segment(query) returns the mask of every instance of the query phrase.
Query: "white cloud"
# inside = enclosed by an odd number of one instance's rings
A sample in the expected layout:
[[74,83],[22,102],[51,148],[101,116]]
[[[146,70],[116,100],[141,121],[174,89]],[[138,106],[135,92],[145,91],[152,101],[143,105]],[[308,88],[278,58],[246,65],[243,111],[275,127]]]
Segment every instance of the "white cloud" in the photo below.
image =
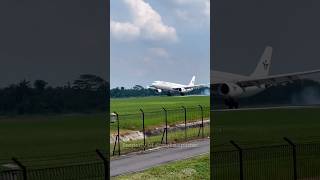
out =
[[142,38],[150,40],[159,40],[176,41],[177,37],[175,28],[167,25],[162,21],[162,18],[159,13],[154,10],[150,5],[143,0],[124,0],[124,2],[128,7],[132,15],[132,22],[128,22],[124,23],[120,22],[112,21],[111,28],[111,32],[113,37],[120,38],[125,39],[129,37],[134,38],[142,37]]
[[139,27],[138,27],[133,24],[126,22],[122,23],[111,20],[110,24],[110,28],[111,36],[115,37],[117,39],[122,39],[131,40],[137,38],[139,35],[140,37],[140,31]]
[[175,11],[175,14],[181,19],[185,21],[192,22],[197,22],[202,21],[208,23],[209,23],[210,13],[210,0],[173,0],[173,3],[177,5],[177,7]]

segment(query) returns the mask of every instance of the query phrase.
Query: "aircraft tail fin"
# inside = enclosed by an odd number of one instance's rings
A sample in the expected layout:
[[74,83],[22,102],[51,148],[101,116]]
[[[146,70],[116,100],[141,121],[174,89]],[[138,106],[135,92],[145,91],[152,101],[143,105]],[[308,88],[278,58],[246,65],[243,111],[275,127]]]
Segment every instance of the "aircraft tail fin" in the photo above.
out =
[[253,76],[259,77],[263,76],[267,76],[269,73],[270,68],[271,64],[272,52],[273,51],[272,47],[268,46],[267,46],[264,51],[264,52],[261,57],[259,62],[256,67],[256,68],[252,74],[250,75]]
[[189,86],[194,86],[195,82],[195,76],[193,76],[189,84]]

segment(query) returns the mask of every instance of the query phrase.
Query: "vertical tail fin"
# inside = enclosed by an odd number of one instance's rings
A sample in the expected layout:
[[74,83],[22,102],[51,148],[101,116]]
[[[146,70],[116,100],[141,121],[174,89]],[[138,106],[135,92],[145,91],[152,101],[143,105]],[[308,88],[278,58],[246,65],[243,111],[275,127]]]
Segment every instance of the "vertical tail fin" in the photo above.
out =
[[272,47],[268,46],[267,46],[264,51],[264,52],[261,57],[259,62],[256,67],[255,71],[250,75],[252,76],[267,76],[269,73],[270,68],[271,64],[272,52],[273,51]]
[[189,84],[189,86],[194,86],[195,82],[195,76],[193,76]]

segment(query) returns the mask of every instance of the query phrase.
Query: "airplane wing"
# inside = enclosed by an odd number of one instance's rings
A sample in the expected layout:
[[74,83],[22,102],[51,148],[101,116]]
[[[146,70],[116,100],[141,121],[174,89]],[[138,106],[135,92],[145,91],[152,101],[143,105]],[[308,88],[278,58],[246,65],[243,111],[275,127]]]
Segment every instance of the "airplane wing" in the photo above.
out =
[[265,84],[267,87],[274,86],[281,84],[292,83],[293,81],[302,79],[301,76],[313,74],[320,73],[320,69],[316,70],[314,70],[301,72],[291,73],[275,75],[268,76],[264,77],[260,77],[247,79],[236,81],[236,85],[237,84],[242,87],[255,86],[259,86]]
[[181,86],[173,87],[172,89],[177,91],[181,91],[181,89],[189,90],[192,89],[196,89],[204,87],[210,87],[208,83],[208,85],[206,84],[200,84],[196,85],[188,86],[183,86],[179,87]]
[[197,85],[196,85],[184,87],[186,89],[193,89],[206,87],[210,87],[210,85],[208,84],[199,84]]

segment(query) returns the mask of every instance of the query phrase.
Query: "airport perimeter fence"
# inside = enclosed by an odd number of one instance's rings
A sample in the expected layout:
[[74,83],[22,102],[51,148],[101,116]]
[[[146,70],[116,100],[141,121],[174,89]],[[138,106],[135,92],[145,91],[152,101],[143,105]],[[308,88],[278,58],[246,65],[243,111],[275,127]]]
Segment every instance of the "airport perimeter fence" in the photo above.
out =
[[219,180],[271,180],[320,180],[320,144],[296,144],[287,138],[285,138],[286,143],[285,145],[267,146],[263,147],[242,149],[240,145],[233,141],[229,141],[234,147],[235,150],[228,151],[214,152],[213,156],[212,171],[212,179]]
[[88,152],[62,155],[42,157],[17,158],[13,158],[10,160],[0,160],[0,180],[105,180],[109,179],[109,167],[107,163],[106,151],[101,151],[97,150],[96,152]]
[[169,146],[173,144],[180,143],[200,138],[206,138],[210,136],[210,107],[198,105],[194,107],[183,107],[173,109],[165,108],[159,109],[161,110],[147,112],[142,109],[137,113],[133,114],[119,114],[114,111],[115,121],[111,125],[111,137],[113,137],[110,141],[111,146],[110,153],[114,156],[136,151],[146,150],[161,146]]

